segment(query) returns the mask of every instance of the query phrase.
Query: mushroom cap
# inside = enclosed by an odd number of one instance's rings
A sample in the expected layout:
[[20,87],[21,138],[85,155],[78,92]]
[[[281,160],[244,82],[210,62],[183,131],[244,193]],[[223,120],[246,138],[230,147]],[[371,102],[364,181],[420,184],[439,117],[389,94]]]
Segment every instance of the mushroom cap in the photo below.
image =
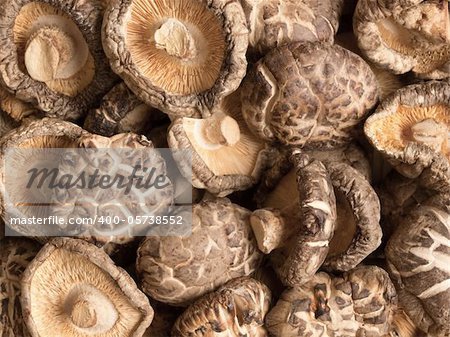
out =
[[[258,181],[269,160],[269,150],[263,142],[251,133],[242,117],[239,90],[223,100],[223,104],[216,108],[212,116],[205,119],[183,118],[175,119],[169,129],[167,137],[169,146],[174,150],[173,156],[181,172],[187,179],[191,180],[194,187],[204,189],[218,196],[223,197],[233,192],[248,189]],[[219,132],[218,139],[210,139],[206,133],[212,128],[215,132]],[[187,150],[189,155],[185,155]]]
[[22,238],[8,238],[0,242],[1,247],[0,252],[0,296],[2,300],[2,306],[0,310],[0,333],[2,337],[29,337],[30,335],[23,320],[22,311],[20,304],[21,289],[20,282],[24,270],[39,251],[39,245],[32,241]]
[[[365,123],[364,131],[371,144],[388,159],[395,169],[407,177],[414,178],[420,175],[428,163],[428,157],[432,154],[426,155],[426,152],[440,153],[449,160],[450,156],[450,137],[448,133],[450,129],[450,107],[447,103],[450,99],[450,85],[445,82],[431,81],[425,83],[407,86],[399,90],[393,95],[384,100],[378,107],[375,113],[369,117]],[[423,152],[421,147],[410,144],[415,142],[427,145],[423,148],[430,148]],[[415,151],[420,152],[414,155]]]
[[269,309],[271,298],[271,292],[264,284],[251,278],[245,277],[241,277],[232,280],[223,285],[216,291],[205,295],[187,308],[185,312],[178,318],[172,330],[172,337],[193,336],[215,336],[224,335],[232,337],[247,336],[262,337],[267,335],[264,325],[264,318]]
[[292,42],[309,42],[324,41],[332,43],[334,36],[337,31],[339,22],[339,11],[334,8],[333,3],[338,3],[342,1],[294,0],[266,0],[262,1],[246,0],[240,0],[246,16],[249,28],[249,53],[253,55],[262,55],[279,46]]
[[24,317],[32,337],[51,336],[69,336],[92,335],[140,337],[151,323],[153,316],[153,311],[146,296],[139,290],[131,277],[122,269],[116,266],[112,260],[102,251],[96,247],[82,240],[63,238],[55,238],[44,247],[26,269],[22,279],[22,294],[21,301]]
[[[43,195],[44,191],[39,189],[27,188],[29,172],[31,162],[34,168],[46,167],[50,170],[57,165],[58,155],[54,152],[46,151],[46,149],[76,147],[76,141],[87,132],[75,124],[51,118],[45,118],[24,124],[8,133],[0,141],[0,189],[0,212],[7,225],[13,230],[25,236],[41,236],[54,229],[28,225],[10,221],[11,217],[26,218],[36,215],[43,209],[38,207],[44,200]],[[8,150],[11,150],[8,163],[4,160]],[[50,196],[45,193],[45,200]]]
[[369,66],[358,56],[339,46],[320,43],[294,43],[277,48],[269,53],[250,70],[242,84],[242,113],[251,131],[266,141],[317,149],[322,148],[332,148],[349,143],[353,136],[355,126],[365,118],[377,101],[377,81]]
[[270,334],[275,337],[314,336],[341,336],[345,337],[364,336],[385,336],[390,332],[393,313],[397,305],[397,298],[395,289],[386,272],[380,268],[373,266],[361,266],[340,277],[335,277],[322,272],[318,273],[306,284],[285,290],[276,304],[266,316],[266,326]]
[[[47,116],[73,120],[83,116],[113,85],[116,78],[110,69],[102,48],[100,32],[103,12],[100,1],[66,0],[45,0],[37,2],[30,0],[6,0],[3,4],[4,9],[0,14],[0,21],[3,23],[0,40],[3,47],[0,51],[1,66],[0,76],[3,85],[21,99],[44,111]],[[77,64],[73,62],[83,62],[82,54],[86,54],[84,63]],[[66,69],[74,73],[65,74]],[[58,69],[52,74],[53,69]]]
[[123,82],[112,88],[103,98],[99,108],[90,110],[85,120],[83,127],[87,131],[104,136],[110,137],[116,134],[127,132],[133,132],[139,134],[145,134],[157,123],[162,120],[165,115],[157,110],[143,103],[129,90]]
[[353,25],[360,49],[370,61],[397,74],[405,73],[411,70],[425,78],[444,78],[450,75],[449,69],[450,53],[448,46],[450,36],[448,11],[446,2],[434,1],[408,0],[383,1],[371,0],[360,0],[356,7],[353,19]]
[[142,289],[153,298],[165,303],[181,306],[186,305],[206,293],[234,278],[251,274],[259,265],[262,257],[257,247],[249,222],[250,211],[232,203],[227,199],[212,199],[193,205],[192,226],[191,235],[187,236],[147,237],[141,244],[138,251],[137,270],[142,283]]
[[192,116],[209,115],[212,108],[224,97],[236,90],[245,74],[247,62],[245,56],[248,44],[248,32],[244,13],[238,0],[180,0],[173,6],[166,2],[139,0],[112,0],[106,10],[103,28],[103,44],[112,68],[125,82],[130,89],[145,103],[167,113],[180,116]]
[[450,231],[450,198],[448,194],[435,195],[411,211],[401,222],[387,244],[385,252],[391,277],[403,291],[406,300],[403,304],[404,309],[414,322],[423,330],[431,334],[450,329],[450,289],[449,282],[450,278],[449,259],[450,253],[449,249]]

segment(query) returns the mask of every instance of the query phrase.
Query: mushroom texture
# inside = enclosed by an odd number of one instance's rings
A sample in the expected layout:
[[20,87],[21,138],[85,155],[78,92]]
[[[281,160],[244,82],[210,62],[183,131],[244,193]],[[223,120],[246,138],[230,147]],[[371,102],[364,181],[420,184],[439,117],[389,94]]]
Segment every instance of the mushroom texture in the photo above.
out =
[[236,90],[245,74],[247,62],[245,56],[248,44],[248,32],[244,13],[238,0],[181,0],[177,1],[135,0],[112,0],[106,10],[103,31],[103,40],[105,51],[109,58],[112,69],[123,78],[128,87],[145,103],[155,107],[164,112],[180,116],[209,116],[211,108],[218,104],[222,98]]
[[450,271],[448,262],[450,258],[450,197],[447,190],[447,194],[437,194],[415,208],[403,219],[390,239],[385,251],[390,273],[397,284],[397,288],[401,290],[401,303],[407,313],[416,325],[430,336],[442,336],[450,331]]
[[24,0],[5,0],[2,5],[6,9],[0,12],[0,20],[3,24],[0,36],[0,41],[3,47],[0,51],[1,67],[0,75],[3,84],[19,98],[31,103],[49,116],[73,120],[82,116],[112,87],[116,78],[109,68],[101,43],[102,6],[100,1],[64,0],[46,0],[42,1]]
[[192,179],[193,187],[205,189],[212,193],[222,197],[236,191],[248,189],[258,181],[268,162],[270,151],[263,142],[251,133],[242,117],[239,90],[225,99],[221,105],[216,109],[211,117],[202,119],[190,118],[180,118],[174,121],[168,131],[168,144],[174,152],[174,158],[182,174],[188,179]]
[[[61,157],[54,152],[46,151],[46,149],[77,147],[77,140],[87,132],[72,123],[49,118],[46,118],[27,123],[11,131],[0,140],[0,179],[1,201],[0,210],[5,223],[13,230],[25,236],[40,236],[45,235],[45,231],[55,229],[27,225],[9,221],[11,217],[26,218],[35,216],[42,217],[48,216],[49,207],[40,207],[44,200],[49,200],[49,190],[42,188],[27,187],[30,166],[31,162],[36,169],[46,168],[50,170],[57,167]],[[9,160],[5,160],[8,150],[11,150]]]
[[23,101],[19,99],[4,88],[0,84],[0,109],[4,111],[11,118],[16,121],[21,121],[26,118],[32,116],[39,116],[40,112],[36,109],[29,103]]
[[431,0],[424,1],[418,0],[399,0],[391,1],[363,0],[358,2],[354,15],[354,31],[361,49],[370,61],[397,74],[401,74],[411,71],[422,77],[439,79],[450,76],[450,25],[447,1]]
[[193,205],[192,226],[191,235],[186,236],[148,237],[141,243],[138,251],[137,268],[142,284],[142,288],[148,295],[162,302],[183,307],[204,294],[213,290],[230,280],[234,278],[251,274],[260,264],[262,256],[258,249],[249,223],[250,211],[232,203],[227,199],[212,199]]
[[86,117],[83,128],[88,131],[100,135],[109,137],[119,133],[132,132],[139,134],[147,134],[149,130],[160,122],[164,120],[165,115],[157,110],[141,102],[126,86],[123,82],[114,87],[103,99],[99,108],[91,110]]
[[253,55],[262,55],[279,46],[292,42],[307,42],[326,41],[332,43],[334,36],[338,29],[339,11],[333,6],[333,2],[342,2],[341,0],[337,1],[332,1],[304,0],[300,1],[290,0],[240,0],[246,16],[249,28],[249,53]]
[[374,114],[367,119],[364,127],[364,131],[371,144],[388,159],[398,172],[410,178],[415,178],[422,174],[427,168],[437,173],[444,172],[442,168],[435,170],[432,166],[445,165],[435,161],[450,161],[450,107],[448,103],[450,96],[450,84],[443,82],[432,81],[426,83],[408,86],[399,90],[380,104]]
[[22,238],[9,238],[1,241],[0,258],[0,299],[1,303],[0,318],[0,335],[3,337],[29,337],[30,335],[23,320],[22,311],[20,304],[21,288],[20,282],[22,277],[22,273],[31,261],[39,251],[39,246],[35,242]]
[[57,238],[46,244],[23,274],[22,283],[22,295],[21,300],[24,317],[32,337],[61,337],[98,336],[113,337],[117,336],[130,337],[141,337],[153,319],[153,311],[146,296],[139,291],[133,280],[123,269],[116,267],[113,261],[103,252],[93,245],[81,240],[62,238]]
[[397,308],[397,297],[395,289],[387,273],[380,268],[373,266],[361,266],[339,277],[332,276],[322,272],[317,274],[308,283],[284,291],[279,300],[266,317],[266,327],[272,337],[318,336],[368,337],[391,336],[404,336],[397,333],[394,321],[394,314]]
[[221,336],[238,337],[244,336],[253,337],[262,337],[267,336],[267,332],[264,326],[264,318],[269,309],[271,298],[271,292],[265,285],[251,278],[244,277],[234,279],[222,286],[217,291],[205,295],[189,307],[186,310],[176,321],[172,331],[172,337],[197,336],[204,336],[217,337]]
[[19,123],[15,122],[9,115],[4,112],[5,111],[0,110],[0,138],[2,137],[10,131],[15,128],[18,127]]
[[369,66],[358,56],[339,46],[320,43],[293,43],[273,50],[257,63],[247,75],[242,85],[242,113],[251,131],[268,142],[279,142],[285,145],[301,146],[305,148],[330,148],[343,145],[352,139],[355,126],[365,118],[377,101],[377,81]]

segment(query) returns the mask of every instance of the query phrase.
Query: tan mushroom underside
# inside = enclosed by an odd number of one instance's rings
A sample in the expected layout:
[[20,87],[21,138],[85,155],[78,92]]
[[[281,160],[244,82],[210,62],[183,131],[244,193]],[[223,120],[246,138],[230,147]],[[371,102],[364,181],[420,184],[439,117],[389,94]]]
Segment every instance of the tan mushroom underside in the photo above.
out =
[[127,26],[127,38],[126,43],[132,59],[141,73],[146,77],[156,86],[169,93],[183,95],[203,92],[213,87],[220,73],[225,55],[225,40],[222,25],[218,18],[206,6],[205,2],[194,0],[160,1],[134,0],[131,4],[130,16]]

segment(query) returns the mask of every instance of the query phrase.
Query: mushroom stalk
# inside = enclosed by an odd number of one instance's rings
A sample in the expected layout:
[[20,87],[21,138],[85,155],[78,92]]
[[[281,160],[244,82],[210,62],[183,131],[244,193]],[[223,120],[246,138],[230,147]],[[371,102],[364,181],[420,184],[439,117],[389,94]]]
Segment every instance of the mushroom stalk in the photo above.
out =
[[198,133],[201,139],[201,142],[207,145],[222,145],[231,146],[235,144],[239,141],[240,137],[240,130],[239,125],[236,120],[229,116],[223,113],[215,113],[213,116],[204,121],[204,123],[199,123],[201,128]]
[[156,48],[165,50],[168,54],[179,58],[183,60],[190,60],[195,58],[198,54],[198,47],[192,32],[181,21],[174,19],[169,19],[155,32],[154,37]]
[[434,119],[428,118],[417,123],[411,127],[412,138],[416,141],[424,144],[430,147],[434,150],[439,152],[446,151],[448,144],[448,140],[450,133],[445,124],[437,122]]
[[267,209],[260,209],[253,212],[250,219],[251,226],[257,241],[258,247],[263,253],[268,254],[275,249],[281,247],[295,232],[295,226],[289,226],[281,215],[277,212]]

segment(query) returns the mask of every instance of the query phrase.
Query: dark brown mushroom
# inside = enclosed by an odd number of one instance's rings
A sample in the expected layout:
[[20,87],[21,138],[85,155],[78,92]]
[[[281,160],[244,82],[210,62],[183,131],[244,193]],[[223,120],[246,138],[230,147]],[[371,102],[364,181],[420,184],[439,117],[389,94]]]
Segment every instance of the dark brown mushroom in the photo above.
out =
[[247,63],[245,57],[248,44],[248,32],[244,13],[238,0],[215,0],[211,1],[179,0],[175,3],[161,2],[151,2],[144,0],[112,0],[106,10],[103,28],[103,39],[105,51],[109,58],[112,69],[123,78],[128,87],[145,103],[167,113],[180,116],[208,116],[212,107],[218,104],[222,98],[236,90],[245,74]]

